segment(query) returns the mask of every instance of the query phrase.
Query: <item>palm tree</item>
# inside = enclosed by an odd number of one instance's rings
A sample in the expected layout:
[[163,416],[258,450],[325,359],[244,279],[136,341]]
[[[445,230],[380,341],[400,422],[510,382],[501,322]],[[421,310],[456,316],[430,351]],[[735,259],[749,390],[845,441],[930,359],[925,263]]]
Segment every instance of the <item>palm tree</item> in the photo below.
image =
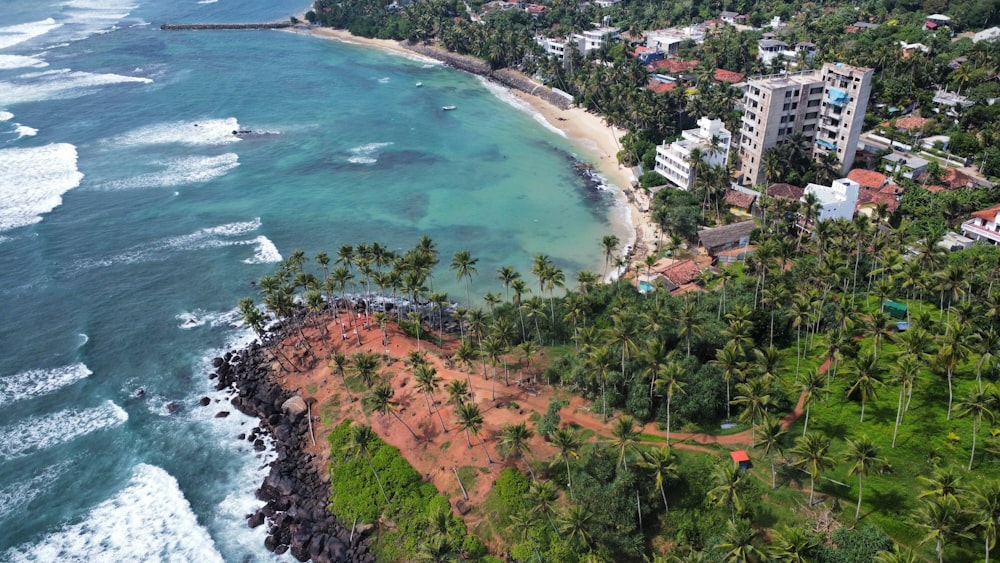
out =
[[529,510],[533,513],[543,515],[549,522],[554,532],[559,533],[552,518],[554,511],[554,504],[558,498],[558,493],[552,481],[532,482],[526,496],[528,501],[532,508]]
[[498,278],[500,281],[506,292],[506,300],[510,302],[510,290],[511,284],[517,279],[522,275],[511,266],[505,266],[497,270]]
[[776,470],[774,460],[774,453],[777,452],[783,456],[782,438],[786,434],[786,430],[782,426],[781,421],[775,417],[769,414],[765,414],[759,426],[760,432],[760,437],[751,446],[760,449],[768,458],[771,466],[772,484],[772,489],[776,489]]
[[[480,412],[478,405],[474,403],[464,403],[456,407],[456,414],[458,417],[458,424],[466,433],[468,448],[472,447],[470,436],[470,432],[478,437],[483,424],[483,418]],[[489,464],[493,463],[484,441],[480,438],[480,442],[486,454]]]
[[971,453],[968,468],[971,472],[973,465],[978,431],[984,418],[991,422],[995,421],[995,412],[991,409],[995,406],[996,400],[996,393],[988,393],[978,389],[973,389],[967,398],[960,402],[958,406],[958,416],[961,417],[971,416],[973,420],[973,435]]
[[662,365],[659,376],[654,380],[654,384],[658,387],[661,393],[666,396],[666,444],[669,445],[671,438],[671,407],[672,399],[675,394],[685,394],[684,388],[686,384],[680,379],[684,374],[684,367],[679,361],[671,360]]
[[[243,320],[244,324],[253,330],[263,345],[265,342],[265,333],[264,328],[266,319],[254,302],[252,298],[245,297],[239,300],[238,306],[239,312]],[[278,357],[278,354],[287,361],[294,371],[301,372],[297,365],[285,355],[279,343],[272,346],[264,346],[270,352],[279,365],[283,365]]]
[[825,435],[818,433],[809,433],[797,439],[795,445],[790,451],[798,457],[792,464],[804,468],[810,477],[810,489],[809,506],[814,505],[815,479],[825,470],[834,464],[834,459],[829,455],[830,439]]
[[344,448],[344,452],[347,457],[352,458],[359,455],[365,459],[377,482],[380,490],[387,504],[390,502],[385,492],[379,475],[372,462],[370,449],[378,439],[371,427],[366,425],[354,425],[351,429],[348,441]]
[[769,554],[772,561],[783,563],[808,563],[815,560],[815,553],[821,542],[821,537],[811,531],[799,526],[781,526],[772,532],[771,548]]
[[394,395],[394,391],[389,383],[385,382],[379,382],[371,388],[368,394],[366,394],[363,400],[369,412],[376,411],[383,415],[390,414],[398,420],[408,430],[415,441],[419,441],[418,437],[412,429],[399,415],[396,411],[398,406],[392,399]]
[[[423,362],[415,366],[414,371],[415,380],[419,386],[427,404],[429,416],[433,416],[432,403],[434,402],[433,398],[442,378],[438,376],[435,368],[426,362]],[[439,409],[437,410],[443,433],[447,434],[448,431]]]
[[619,247],[620,241],[618,237],[614,235],[607,235],[602,238],[601,245],[604,254],[605,262],[605,267],[604,278],[606,279],[608,274],[607,270],[615,253]]
[[449,397],[448,402],[458,406],[464,403],[469,393],[469,389],[466,381],[457,379],[451,381],[446,387]]
[[851,464],[848,475],[857,475],[859,484],[858,500],[855,517],[856,522],[859,519],[863,492],[863,477],[872,471],[880,471],[887,461],[879,456],[877,447],[871,439],[865,436],[855,440],[847,439],[848,448],[845,457],[845,461]]
[[625,362],[628,357],[638,349],[638,344],[639,332],[635,321],[635,317],[626,312],[615,313],[611,316],[612,324],[608,332],[611,341],[619,346],[621,350],[621,373],[623,381],[627,381],[625,370]]
[[716,486],[707,493],[707,499],[714,506],[730,507],[731,513],[730,523],[735,522],[738,514],[742,514],[744,506],[742,494],[743,490],[743,481],[745,473],[733,463],[724,460],[713,472],[713,480]]
[[[517,423],[507,423],[502,426],[497,449],[501,456],[505,459],[512,457],[516,458],[523,457],[524,453],[530,452],[530,447],[528,441],[534,434],[526,425],[525,421],[521,421]],[[532,478],[532,482],[536,480],[529,462],[525,459],[525,464]]]
[[614,439],[611,442],[618,455],[618,461],[627,472],[627,456],[628,452],[634,449],[639,441],[640,434],[635,425],[635,419],[628,415],[621,415],[615,422],[611,432]]
[[669,446],[645,450],[641,452],[642,460],[638,463],[640,467],[650,470],[653,474],[655,481],[655,486],[659,489],[666,511],[670,510],[665,492],[665,481],[672,480],[678,478],[679,474],[675,456],[671,453]]
[[791,309],[788,312],[792,322],[792,327],[796,329],[797,336],[796,345],[797,356],[795,378],[797,382],[801,361],[801,335],[802,327],[806,325],[809,319],[810,309],[810,304],[807,297],[804,294],[793,300]]
[[995,547],[1000,529],[1000,483],[992,482],[973,490],[970,509],[969,511],[973,521],[972,525],[974,529],[980,532],[985,545],[985,563],[989,563],[991,550]]
[[803,429],[803,435],[806,434],[810,417],[811,404],[819,395],[824,390],[826,383],[824,374],[821,374],[818,369],[813,369],[806,373],[800,382],[798,388],[800,392],[805,410],[804,424]]
[[912,390],[913,385],[918,375],[920,366],[917,360],[910,356],[902,355],[893,366],[892,371],[894,381],[899,383],[900,387],[897,406],[897,410],[892,443],[891,447],[894,448],[898,434],[899,427],[903,420],[904,406],[903,398],[906,394],[908,390]]
[[478,260],[473,258],[468,250],[460,250],[455,253],[449,268],[455,271],[459,282],[465,277],[467,289],[467,307],[471,308],[471,276],[477,272],[475,266]]
[[692,336],[700,336],[702,332],[700,321],[698,318],[698,312],[696,304],[686,300],[681,306],[677,316],[677,320],[679,324],[679,336],[685,339],[686,347],[686,355],[690,357]]
[[743,405],[744,409],[740,414],[740,420],[748,420],[751,427],[751,443],[756,442],[756,421],[768,413],[768,409],[776,404],[771,394],[771,387],[768,381],[761,378],[756,378],[737,384],[736,388],[738,395],[731,403],[738,405]]
[[549,441],[558,449],[557,460],[562,460],[565,464],[567,475],[567,483],[571,498],[573,494],[572,489],[572,478],[570,466],[570,458],[579,458],[578,450],[581,444],[581,441],[577,432],[570,428],[563,427],[552,432],[549,436]]
[[715,545],[716,549],[722,550],[725,561],[736,563],[748,563],[765,557],[764,553],[752,543],[757,539],[759,532],[745,519],[729,522],[720,542]]
[[954,469],[950,467],[935,471],[931,477],[918,476],[918,480],[926,486],[918,496],[918,498],[923,499],[927,498],[939,500],[946,500],[958,503],[961,496],[965,493],[965,489],[962,485],[962,475]]
[[727,386],[726,407],[726,416],[728,420],[731,416],[730,407],[731,402],[730,391],[731,381],[737,377],[742,372],[744,365],[740,354],[735,343],[729,340],[723,347],[718,350],[716,359],[709,362],[721,370]]
[[912,523],[926,532],[924,536],[919,543],[923,544],[934,540],[939,563],[944,563],[944,548],[947,543],[955,539],[969,536],[964,530],[964,515],[957,501],[946,499],[937,499],[924,502],[913,514]]
[[848,396],[860,395],[861,403],[861,421],[863,423],[866,403],[870,399],[877,400],[877,387],[883,385],[882,379],[884,370],[880,365],[874,354],[863,350],[853,361],[850,370],[855,379],[848,391]]
[[583,506],[578,504],[571,504],[567,509],[557,520],[559,531],[568,544],[578,551],[590,550],[592,544],[593,538],[591,531],[591,526],[593,518],[593,514]]
[[949,402],[946,420],[950,420],[953,399],[952,378],[954,370],[972,353],[969,346],[970,332],[969,324],[956,321],[946,322],[945,333],[939,338],[939,349],[937,357],[937,364],[946,371],[949,391]]
[[877,553],[874,560],[875,563],[920,563],[920,559],[915,555],[913,551],[907,548],[902,548],[897,544],[893,544],[891,551],[882,550]]
[[367,386],[371,387],[378,375],[378,370],[380,366],[380,361],[378,355],[370,353],[358,352],[351,356],[350,360],[354,374],[360,377]]

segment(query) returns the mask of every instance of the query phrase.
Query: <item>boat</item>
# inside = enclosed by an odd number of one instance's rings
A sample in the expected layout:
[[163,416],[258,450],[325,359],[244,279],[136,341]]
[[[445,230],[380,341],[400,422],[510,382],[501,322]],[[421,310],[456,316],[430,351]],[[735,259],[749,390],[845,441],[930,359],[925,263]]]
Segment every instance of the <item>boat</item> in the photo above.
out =
[[446,111],[455,110],[457,106],[451,105],[447,106],[443,106],[442,109],[442,110]]
[[418,82],[414,85],[417,87],[421,87],[423,85],[422,82]]

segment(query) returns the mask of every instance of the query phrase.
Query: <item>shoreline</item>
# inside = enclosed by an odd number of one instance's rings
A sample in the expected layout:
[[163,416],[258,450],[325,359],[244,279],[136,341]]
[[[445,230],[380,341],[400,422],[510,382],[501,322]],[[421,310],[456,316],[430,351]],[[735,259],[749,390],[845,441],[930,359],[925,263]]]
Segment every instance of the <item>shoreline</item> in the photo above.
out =
[[[627,132],[609,125],[598,115],[578,106],[562,108],[536,94],[517,88],[515,80],[501,80],[490,71],[479,72],[472,68],[457,68],[504,88],[528,107],[517,109],[531,112],[546,122],[549,127],[558,131],[573,145],[582,151],[594,165],[595,170],[611,185],[617,188],[616,199],[623,210],[619,217],[610,216],[612,233],[621,239],[621,251],[631,250],[631,262],[640,262],[655,244],[657,229],[649,212],[649,198],[637,188],[637,180],[630,169],[619,165],[616,154],[620,149],[619,139]],[[311,25],[307,28],[290,28],[286,30],[295,33],[374,48],[397,55],[454,66],[452,58],[464,56],[444,51],[438,57],[435,48],[412,49],[401,42],[355,36],[348,31]],[[515,72],[505,68],[505,74]],[[518,73],[519,78],[529,80]]]

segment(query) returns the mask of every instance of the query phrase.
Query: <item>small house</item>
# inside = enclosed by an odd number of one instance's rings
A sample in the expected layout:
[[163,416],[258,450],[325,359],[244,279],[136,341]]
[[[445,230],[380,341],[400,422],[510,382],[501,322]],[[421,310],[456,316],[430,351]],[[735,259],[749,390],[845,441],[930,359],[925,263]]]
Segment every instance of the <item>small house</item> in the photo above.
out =
[[749,470],[751,466],[750,458],[745,450],[737,450],[730,453],[730,457],[740,470]]
[[882,311],[888,314],[893,318],[898,319],[905,319],[907,315],[907,306],[904,304],[889,300],[885,300],[882,305]]

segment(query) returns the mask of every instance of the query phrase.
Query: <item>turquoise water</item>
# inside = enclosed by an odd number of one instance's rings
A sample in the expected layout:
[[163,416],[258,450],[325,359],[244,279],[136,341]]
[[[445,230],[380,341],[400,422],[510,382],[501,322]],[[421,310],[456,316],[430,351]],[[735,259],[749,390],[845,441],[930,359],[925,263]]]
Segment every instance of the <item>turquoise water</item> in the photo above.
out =
[[[233,312],[237,299],[254,291],[249,284],[294,249],[334,252],[339,244],[378,240],[393,248],[409,247],[423,234],[438,242],[443,265],[434,283],[460,301],[465,293],[446,266],[455,250],[468,248],[479,261],[473,294],[499,289],[494,270],[509,263],[528,275],[532,255],[543,251],[568,273],[584,268],[600,271],[603,260],[597,244],[621,210],[609,191],[591,188],[573,173],[571,145],[477,78],[422,61],[285,32],[164,32],[157,27],[165,21],[256,21],[282,19],[305,8],[303,1],[259,0],[173,3],[144,0],[5,0],[0,21],[0,307],[0,560],[98,560],[252,561],[273,559],[262,547],[264,529],[247,530],[244,518],[260,504],[252,497],[268,458],[234,437],[256,423],[236,414],[216,420],[228,397],[214,392],[206,378],[210,358],[248,338]],[[219,401],[206,409],[196,405],[203,395]],[[254,130],[254,136],[234,137],[237,129]]]

